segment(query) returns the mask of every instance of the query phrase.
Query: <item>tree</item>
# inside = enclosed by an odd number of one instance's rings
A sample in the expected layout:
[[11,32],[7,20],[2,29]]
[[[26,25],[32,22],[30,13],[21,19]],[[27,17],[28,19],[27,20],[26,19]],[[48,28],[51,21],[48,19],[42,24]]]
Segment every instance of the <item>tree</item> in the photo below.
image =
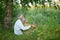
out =
[[[34,3],[36,7],[38,3],[39,4],[43,4],[41,5],[45,6],[44,2],[45,4],[46,0],[45,0],[19,0],[22,2],[20,3],[23,7],[27,5],[28,7],[30,2],[33,6]],[[48,4],[51,4],[51,1],[53,0],[48,0],[46,1],[50,3]]]
[[12,15],[12,10],[13,0],[6,0],[6,7],[4,8],[6,8],[4,16],[4,29],[10,29],[10,28],[12,25],[12,17],[11,13]]

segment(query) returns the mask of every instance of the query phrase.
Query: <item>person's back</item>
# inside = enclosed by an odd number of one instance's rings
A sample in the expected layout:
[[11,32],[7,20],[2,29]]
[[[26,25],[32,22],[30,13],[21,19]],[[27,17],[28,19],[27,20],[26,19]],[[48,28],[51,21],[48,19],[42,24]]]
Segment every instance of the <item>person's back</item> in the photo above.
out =
[[22,25],[21,20],[18,19],[15,24],[14,27],[14,33],[18,35],[23,34],[20,29],[21,23]]

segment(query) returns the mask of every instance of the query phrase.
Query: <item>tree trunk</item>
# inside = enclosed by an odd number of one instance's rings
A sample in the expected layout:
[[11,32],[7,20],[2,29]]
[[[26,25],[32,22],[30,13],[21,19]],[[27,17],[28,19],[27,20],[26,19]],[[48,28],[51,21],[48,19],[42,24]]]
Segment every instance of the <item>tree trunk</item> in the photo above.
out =
[[4,17],[4,29],[10,29],[12,26],[12,10],[13,0],[6,0],[6,9]]

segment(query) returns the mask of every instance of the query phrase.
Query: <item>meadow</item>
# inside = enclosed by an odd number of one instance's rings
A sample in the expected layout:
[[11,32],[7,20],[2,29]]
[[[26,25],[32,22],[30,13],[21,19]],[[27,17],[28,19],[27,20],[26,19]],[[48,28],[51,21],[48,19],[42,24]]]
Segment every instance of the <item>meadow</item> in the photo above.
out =
[[[0,31],[0,40],[60,40],[60,10],[52,8],[37,8],[37,7],[32,9],[30,8],[19,8],[21,7],[14,9],[13,12],[13,19],[12,24],[13,22],[12,29],[11,30],[5,31],[2,26],[4,25],[0,25],[1,26]],[[18,36],[14,34],[14,29],[13,29],[15,21],[19,18],[17,17],[21,14],[23,14],[25,18],[27,18],[29,22],[29,24],[33,23],[37,23],[39,25],[35,28],[37,29],[35,29],[30,33],[25,33],[22,35],[20,35]]]

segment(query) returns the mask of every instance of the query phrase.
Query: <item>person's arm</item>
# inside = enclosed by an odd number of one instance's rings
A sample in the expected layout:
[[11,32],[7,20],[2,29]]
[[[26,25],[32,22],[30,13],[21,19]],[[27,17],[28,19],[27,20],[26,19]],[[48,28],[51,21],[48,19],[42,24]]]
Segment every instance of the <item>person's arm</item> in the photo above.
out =
[[31,26],[25,27],[24,26],[21,21],[19,23],[20,29],[25,30],[27,30],[31,28]]
[[23,30],[27,30],[31,28],[31,26],[26,26],[28,27],[21,26],[22,31]]

